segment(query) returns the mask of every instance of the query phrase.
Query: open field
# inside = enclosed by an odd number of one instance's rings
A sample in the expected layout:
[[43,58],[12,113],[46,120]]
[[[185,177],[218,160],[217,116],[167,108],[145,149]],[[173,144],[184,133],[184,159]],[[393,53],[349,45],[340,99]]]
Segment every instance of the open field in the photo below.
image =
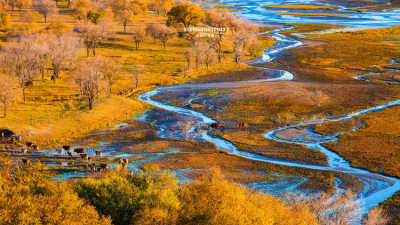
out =
[[[87,102],[80,97],[78,86],[70,80],[75,76],[68,71],[61,74],[61,78],[53,83],[48,74],[43,81],[39,77],[33,81],[33,87],[26,89],[27,102],[23,103],[19,98],[16,104],[9,106],[8,118],[0,118],[0,123],[22,136],[25,141],[31,141],[38,144],[43,148],[55,147],[78,139],[87,135],[92,131],[101,128],[105,128],[129,119],[145,110],[148,107],[136,99],[139,94],[160,86],[177,84],[189,81],[194,77],[213,72],[235,71],[238,67],[230,58],[231,54],[227,53],[223,64],[219,64],[212,67],[189,72],[185,75],[183,71],[185,63],[183,52],[190,47],[190,42],[182,38],[174,38],[168,42],[167,47],[163,49],[160,42],[155,40],[146,40],[139,50],[135,50],[134,44],[130,31],[136,26],[165,23],[167,17],[150,13],[146,13],[137,17],[134,25],[128,25],[127,33],[117,32],[110,38],[102,42],[96,51],[97,55],[109,57],[122,65],[119,81],[112,86],[112,98],[102,98],[95,106],[95,110],[89,111],[86,106]],[[61,13],[56,18],[49,17],[49,25],[43,24],[41,16],[34,12],[34,30],[44,29],[53,24],[63,24],[65,31],[71,31],[76,25],[70,9],[64,9],[66,2],[60,2]],[[23,22],[23,14],[34,11],[30,9],[14,11],[11,16],[11,28],[28,25]],[[135,67],[142,64],[146,69],[142,70],[136,86]],[[85,59],[84,48],[79,59]],[[116,31],[122,30],[122,26],[115,26]],[[4,39],[8,33],[4,32],[0,38]],[[228,43],[225,48],[231,48]]]

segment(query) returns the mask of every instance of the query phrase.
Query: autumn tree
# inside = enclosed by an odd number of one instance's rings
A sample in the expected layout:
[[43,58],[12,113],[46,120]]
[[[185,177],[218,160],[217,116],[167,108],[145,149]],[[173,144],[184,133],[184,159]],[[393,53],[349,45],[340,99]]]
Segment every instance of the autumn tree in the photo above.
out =
[[71,66],[71,63],[79,53],[80,45],[79,40],[75,37],[67,33],[65,33],[60,36],[54,35],[50,35],[48,39],[49,51],[49,61],[53,71],[52,79],[54,80],[59,77],[61,70],[67,68]]
[[136,25],[132,30],[133,36],[133,40],[135,43],[136,50],[138,50],[140,46],[140,45],[146,38],[146,28],[143,26]]
[[142,2],[138,0],[110,0],[111,2],[111,7],[114,14],[117,19],[118,20],[122,23],[125,34],[126,32],[128,23],[134,22],[133,21],[135,16],[143,13],[146,9],[146,5]]
[[13,12],[16,8],[20,9],[29,7],[32,3],[31,4],[31,0],[8,0],[4,2],[9,6],[9,7]]
[[52,37],[45,33],[39,33],[31,36],[32,40],[32,42],[31,49],[33,53],[36,60],[36,67],[41,75],[43,81],[45,78],[45,71],[49,63],[50,52],[49,43],[49,38]]
[[191,26],[195,25],[201,22],[205,17],[204,11],[199,7],[196,5],[190,3],[184,2],[180,2],[169,11],[167,15],[168,15],[167,26],[176,25],[182,24],[186,31],[190,26]]
[[172,0],[155,0],[152,7],[157,14],[165,15],[170,11],[174,4],[174,1]]
[[112,35],[113,33],[113,25],[111,21],[107,18],[103,18],[96,24],[91,22],[87,22],[83,21],[79,22],[77,26],[77,30],[79,33],[82,41],[85,45],[87,52],[87,56],[91,55],[89,54],[91,49],[94,57],[96,54],[96,49],[100,43],[102,41],[106,39]]
[[54,1],[55,0],[37,0],[34,5],[34,6],[38,12],[42,15],[44,19],[44,23],[47,23],[47,20],[48,16],[52,15],[56,13],[57,13],[57,9],[56,4]]
[[120,80],[121,76],[120,77],[121,65],[117,62],[115,61],[105,57],[98,57],[99,67],[103,70],[101,71],[104,76],[104,80],[106,81],[108,88],[108,95],[111,96],[112,92],[112,88],[115,83]]
[[161,41],[163,47],[166,48],[166,45],[168,41],[169,40],[176,35],[176,30],[163,24],[151,24],[146,27],[146,33],[152,37],[152,38],[157,39]]
[[218,56],[218,63],[221,63],[223,50],[222,49],[224,39],[226,34],[231,27],[232,29],[232,20],[236,20],[232,15],[225,11],[217,10],[208,10],[206,14],[206,24],[212,27],[212,28],[216,28],[214,32],[210,35],[209,40],[212,44],[216,51]]
[[105,69],[103,68],[104,64],[101,58],[97,57],[89,58],[83,61],[78,64],[75,73],[76,73],[75,80],[79,85],[82,96],[86,98],[88,102],[88,106],[90,110],[92,110],[95,102],[100,96],[106,87],[107,86],[104,73]]
[[15,99],[18,95],[18,93],[16,90],[18,87],[18,82],[12,77],[7,75],[1,74],[0,75],[0,103],[2,104],[3,108],[3,115],[4,119],[7,115],[7,112],[8,106],[11,102],[15,100]]
[[71,7],[73,11],[73,15],[79,20],[84,20],[88,18],[88,15],[93,8],[95,7],[92,1],[90,0],[74,0],[71,5]]
[[2,66],[3,71],[7,74],[14,75],[18,79],[20,87],[22,88],[22,92],[25,103],[26,98],[25,93],[25,89],[32,85],[32,80],[34,75],[37,68],[37,61],[35,53],[31,47],[36,38],[30,35],[26,35],[17,38],[11,39],[2,49],[0,58]]
[[137,89],[139,87],[139,83],[141,80],[142,75],[143,77],[144,69],[144,65],[140,64],[139,64],[132,66],[131,69],[133,73],[132,73],[135,80],[135,88]]
[[4,28],[8,26],[10,19],[9,13],[8,12],[5,6],[0,5],[0,28]]
[[7,163],[1,162],[0,175],[0,221],[4,224],[63,224],[86,225],[90,224],[97,225],[111,225],[110,218],[102,216],[97,212],[93,206],[89,204],[83,199],[79,198],[67,182],[53,182],[48,179],[48,174],[39,171],[40,166],[34,163],[29,167],[20,167],[15,163]]

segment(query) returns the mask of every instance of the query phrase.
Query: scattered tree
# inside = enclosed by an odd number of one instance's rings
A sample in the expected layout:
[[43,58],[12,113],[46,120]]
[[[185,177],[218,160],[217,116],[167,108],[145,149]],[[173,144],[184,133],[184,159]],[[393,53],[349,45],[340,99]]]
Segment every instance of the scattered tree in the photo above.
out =
[[82,21],[78,23],[77,29],[84,44],[86,48],[88,57],[90,54],[90,50],[92,50],[93,56],[96,56],[96,49],[101,41],[105,40],[106,39],[112,35],[113,31],[113,25],[111,21],[107,18],[102,18],[97,24],[90,22],[86,22]]
[[3,115],[4,119],[7,115],[7,113],[8,105],[13,101],[14,101],[18,94],[19,93],[15,90],[18,88],[18,83],[13,77],[6,75],[0,75],[0,103],[2,104],[3,108]]
[[153,4],[153,8],[156,12],[156,13],[160,15],[160,14],[165,15],[169,12],[174,4],[174,1],[172,0],[155,0]]
[[61,70],[70,67],[71,63],[79,53],[80,43],[78,39],[66,33],[60,36],[52,35],[48,38],[49,52],[49,61],[52,67],[53,71],[52,80],[56,80],[59,76]]
[[47,20],[48,16],[52,15],[56,13],[57,13],[57,9],[56,4],[54,1],[55,0],[37,0],[37,1],[34,5],[34,6],[38,12],[42,15],[44,19],[44,23],[47,23]]
[[195,25],[201,22],[205,17],[204,11],[196,5],[190,3],[184,2],[180,2],[169,11],[167,15],[168,15],[167,26],[182,24],[185,29],[189,28],[190,26]]
[[149,24],[146,29],[146,33],[152,37],[152,38],[160,40],[162,43],[162,45],[165,49],[168,40],[175,36],[176,32],[176,30],[163,24]]
[[83,96],[87,99],[88,103],[89,110],[93,110],[94,102],[98,99],[105,88],[107,86],[104,73],[105,69],[103,68],[104,64],[101,58],[97,57],[89,58],[81,62],[77,65],[75,81],[79,84],[81,93],[82,97]]
[[136,50],[138,50],[140,46],[140,45],[146,38],[146,30],[144,26],[135,26],[132,30],[133,35],[133,39],[135,43]]
[[133,21],[135,16],[143,13],[146,9],[146,5],[143,3],[137,0],[111,0],[111,7],[114,14],[118,20],[122,23],[124,31],[125,34],[126,32],[128,23],[134,22]]

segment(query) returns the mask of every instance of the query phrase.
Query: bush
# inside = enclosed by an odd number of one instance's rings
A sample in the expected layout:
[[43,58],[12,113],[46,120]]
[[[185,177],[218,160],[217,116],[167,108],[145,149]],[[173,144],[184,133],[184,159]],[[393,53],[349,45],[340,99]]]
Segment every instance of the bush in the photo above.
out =
[[[9,167],[3,167],[0,171],[0,224],[43,224],[66,225],[75,224],[73,225],[85,224],[102,225],[111,224],[110,219],[99,215],[93,206],[87,204],[84,200],[80,199],[77,195],[67,183],[51,182],[45,175],[40,173],[36,168],[32,169],[22,169],[18,167]],[[5,164],[1,163],[2,167]]]

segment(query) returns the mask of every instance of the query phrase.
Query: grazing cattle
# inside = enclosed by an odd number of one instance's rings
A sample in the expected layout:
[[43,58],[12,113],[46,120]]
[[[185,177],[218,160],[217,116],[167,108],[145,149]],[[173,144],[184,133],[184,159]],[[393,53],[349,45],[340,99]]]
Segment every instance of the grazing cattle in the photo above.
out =
[[100,164],[98,168],[97,167],[97,172],[101,172],[106,171],[107,168],[107,164]]
[[23,158],[22,161],[22,165],[26,166],[30,165],[31,161],[28,159]]
[[92,173],[95,172],[95,167],[96,169],[95,163],[91,163],[90,165],[89,163],[89,167]]
[[29,80],[24,83],[25,87],[29,87],[33,86],[33,81],[31,80]]
[[80,154],[80,157],[84,160],[88,160],[89,157],[88,154]]
[[66,150],[67,151],[71,150],[70,149],[70,146],[65,145],[61,147],[63,148],[62,149]]
[[246,122],[239,122],[238,125],[239,128],[247,128],[248,127],[248,123]]
[[74,151],[75,153],[80,154],[85,153],[85,149],[83,148],[75,148]]
[[100,151],[95,151],[97,157],[98,156],[102,157],[102,152]]
[[209,125],[209,129],[210,128],[218,129],[222,127],[222,124],[218,121],[217,123],[213,123]]

